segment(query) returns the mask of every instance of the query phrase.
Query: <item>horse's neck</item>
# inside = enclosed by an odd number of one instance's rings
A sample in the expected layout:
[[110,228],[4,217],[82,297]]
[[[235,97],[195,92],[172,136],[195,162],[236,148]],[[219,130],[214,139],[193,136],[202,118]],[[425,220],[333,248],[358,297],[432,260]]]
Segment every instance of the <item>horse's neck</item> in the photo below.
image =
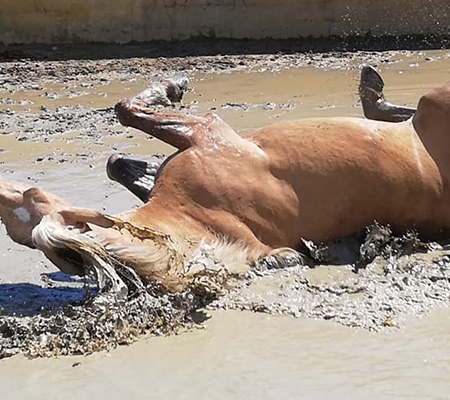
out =
[[180,206],[171,203],[169,199],[166,201],[161,201],[158,199],[150,199],[149,202],[137,209],[121,215],[121,218],[138,227],[147,228],[175,238],[177,242],[184,241],[199,241],[208,236],[208,231],[205,226],[183,211]]

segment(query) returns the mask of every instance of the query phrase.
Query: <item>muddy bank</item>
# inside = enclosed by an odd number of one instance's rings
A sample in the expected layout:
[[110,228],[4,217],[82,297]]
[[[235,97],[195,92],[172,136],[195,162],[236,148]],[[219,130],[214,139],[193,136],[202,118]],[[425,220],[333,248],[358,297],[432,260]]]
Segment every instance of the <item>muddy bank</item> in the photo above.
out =
[[395,259],[378,259],[356,273],[353,265],[319,265],[314,268],[294,267],[272,272],[254,270],[251,274],[251,278],[238,289],[229,293],[208,306],[212,309],[232,309],[262,312],[274,315],[282,314],[297,317],[306,317],[337,322],[346,326],[378,331],[385,329],[402,328],[406,317],[423,315],[436,307],[448,307],[450,303],[450,251],[443,251],[420,255],[410,255]]
[[[55,287],[55,282],[49,279],[38,286],[28,285],[2,285],[0,292],[0,359],[12,356],[20,352],[30,357],[46,357],[81,354],[85,355],[102,350],[110,350],[118,346],[132,343],[143,335],[163,335],[176,334],[196,325],[193,316],[200,305],[192,294],[165,295],[159,294],[151,288],[135,293],[126,301],[120,301],[111,294],[101,294],[86,285],[73,289],[66,285]],[[64,277],[66,282],[72,279]]]
[[[430,51],[425,52],[391,51],[383,52],[268,54],[170,58],[73,59],[56,61],[26,58],[0,63],[0,163],[15,162],[19,159],[40,163],[60,164],[68,161],[83,162],[99,157],[103,159],[114,150],[136,154],[171,153],[172,148],[118,124],[112,111],[112,106],[119,98],[144,89],[149,81],[182,71],[187,72],[192,82],[192,90],[186,94],[183,104],[179,107],[182,111],[202,114],[211,111],[216,112],[237,130],[244,130],[279,120],[315,116],[362,116],[357,91],[359,65],[367,62],[385,70],[390,100],[413,105],[430,84],[448,79],[445,71],[448,52]],[[398,78],[398,90],[389,80],[389,74]],[[103,54],[99,49],[93,57]]]
[[[74,48],[72,58],[70,47],[56,47],[55,54],[47,50],[40,53],[35,50],[12,49],[3,51],[0,74],[0,92],[11,92],[18,90],[39,90],[45,82],[57,82],[69,84],[83,78],[87,87],[91,84],[104,85],[112,80],[131,81],[137,78],[152,79],[170,76],[178,72],[191,73],[201,72],[207,73],[260,70],[269,71],[279,71],[286,68],[310,66],[327,69],[349,69],[352,63],[390,63],[408,54],[414,54],[406,50],[378,52],[360,50],[354,51],[302,52],[282,52],[274,54],[265,50],[263,46],[258,46],[249,54],[231,51],[212,55],[194,56],[195,52],[172,50],[162,56],[151,57],[152,51],[141,47],[134,51],[127,52],[127,46],[112,51],[112,55],[106,54],[104,49],[97,50],[103,57],[98,60],[93,60],[90,54],[80,52],[79,48]],[[59,60],[61,52],[67,59]]]

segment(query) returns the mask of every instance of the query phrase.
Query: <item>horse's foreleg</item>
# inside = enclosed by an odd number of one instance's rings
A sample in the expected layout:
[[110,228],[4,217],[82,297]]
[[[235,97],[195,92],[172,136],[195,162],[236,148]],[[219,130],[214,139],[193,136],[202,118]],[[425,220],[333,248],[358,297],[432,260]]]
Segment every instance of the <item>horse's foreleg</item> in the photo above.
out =
[[183,95],[187,88],[189,82],[186,76],[182,75],[178,75],[160,82],[153,82],[147,89],[131,98],[125,99],[118,102],[115,107],[116,113],[122,125],[133,127],[151,135],[181,150],[186,149],[192,145],[192,137],[197,125],[204,122],[205,118],[193,116],[175,112],[171,110],[161,110],[161,106],[170,106],[175,102],[181,101]]

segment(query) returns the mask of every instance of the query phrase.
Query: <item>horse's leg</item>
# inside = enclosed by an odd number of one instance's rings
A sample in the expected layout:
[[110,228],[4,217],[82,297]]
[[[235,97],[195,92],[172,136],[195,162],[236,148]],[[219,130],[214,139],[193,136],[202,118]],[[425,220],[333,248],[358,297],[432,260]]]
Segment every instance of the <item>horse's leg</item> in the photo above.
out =
[[189,115],[169,110],[159,110],[147,107],[146,103],[136,96],[130,99],[125,99],[118,102],[115,107],[116,113],[121,124],[135,128],[147,133],[180,150],[186,150],[194,144],[195,134],[199,128],[202,129],[208,125],[207,118]]
[[182,75],[176,75],[174,77],[157,82],[153,82],[146,90],[130,98],[119,101],[115,106],[115,110],[120,122],[125,126],[130,126],[143,131],[181,150],[184,150],[192,145],[192,137],[197,125],[204,123],[205,118],[193,116],[175,112],[171,110],[162,110],[161,106],[166,107],[170,106],[175,102],[181,101],[183,95],[187,88],[189,82],[186,76]]
[[417,109],[409,107],[395,105],[386,101],[383,92],[384,84],[383,80],[377,71],[372,66],[364,66],[361,71],[361,75],[359,87],[359,93],[365,117],[369,119],[390,122],[399,122],[404,121],[413,116]]

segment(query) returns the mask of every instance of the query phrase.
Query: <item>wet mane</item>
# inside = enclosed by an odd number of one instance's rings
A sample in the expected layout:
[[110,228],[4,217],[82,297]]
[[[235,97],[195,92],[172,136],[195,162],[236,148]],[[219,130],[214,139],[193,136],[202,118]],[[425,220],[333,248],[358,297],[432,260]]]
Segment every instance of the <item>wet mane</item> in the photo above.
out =
[[[98,273],[105,275],[115,281],[120,291],[123,286],[115,271],[118,266],[126,266],[135,271],[137,275],[147,281],[157,282],[164,291],[178,292],[189,286],[195,285],[205,287],[221,285],[225,282],[228,274],[240,273],[249,267],[249,260],[258,259],[262,254],[258,251],[250,249],[242,242],[231,243],[224,237],[218,237],[209,243],[204,239],[198,242],[180,238],[171,234],[159,240],[143,239],[140,244],[128,243],[123,244],[111,242],[103,243],[104,239],[98,234],[91,232],[83,232],[72,227],[66,227],[46,215],[33,230],[32,239],[34,244],[38,249],[55,251],[64,249],[74,251],[80,255],[86,264],[94,267]],[[208,282],[200,282],[205,276],[209,278]],[[212,283],[217,277],[220,282]]]

